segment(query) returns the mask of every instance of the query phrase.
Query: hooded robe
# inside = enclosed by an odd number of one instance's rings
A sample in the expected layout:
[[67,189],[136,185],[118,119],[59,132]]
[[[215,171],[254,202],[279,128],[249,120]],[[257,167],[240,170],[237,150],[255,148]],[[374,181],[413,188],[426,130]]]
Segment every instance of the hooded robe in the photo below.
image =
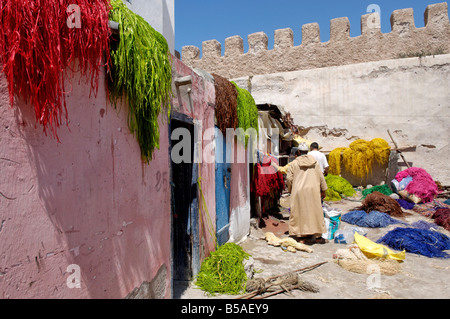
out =
[[295,236],[301,237],[310,235],[326,233],[321,197],[321,191],[326,191],[328,187],[322,172],[320,166],[313,156],[309,155],[298,156],[290,165],[286,178],[288,189],[291,193],[291,206],[289,224],[289,234]]

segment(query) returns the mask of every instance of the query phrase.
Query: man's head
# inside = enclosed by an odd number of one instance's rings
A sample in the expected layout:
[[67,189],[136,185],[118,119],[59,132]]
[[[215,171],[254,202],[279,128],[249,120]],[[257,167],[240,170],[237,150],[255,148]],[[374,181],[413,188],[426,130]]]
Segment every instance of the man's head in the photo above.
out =
[[319,150],[319,147],[318,143],[314,142],[313,142],[310,147],[311,151],[315,150]]
[[298,156],[309,154],[308,153],[309,150],[307,145],[306,143],[302,143],[298,146],[297,155]]

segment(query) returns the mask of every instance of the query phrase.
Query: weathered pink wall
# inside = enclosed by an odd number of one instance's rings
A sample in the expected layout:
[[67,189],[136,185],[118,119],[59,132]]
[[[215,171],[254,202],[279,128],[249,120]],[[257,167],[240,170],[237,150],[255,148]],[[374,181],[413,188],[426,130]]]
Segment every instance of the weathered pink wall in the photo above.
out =
[[[127,108],[125,104],[117,112],[109,102],[104,85],[100,84],[98,96],[89,98],[89,85],[79,84],[77,75],[72,82],[73,88],[68,97],[69,128],[62,126],[58,132],[61,143],[49,136],[45,136],[40,125],[35,126],[34,114],[30,106],[18,101],[11,109],[4,76],[0,74],[0,192],[10,199],[0,195],[0,298],[122,298],[145,281],[152,281],[161,265],[166,270],[164,297],[171,297],[170,240],[170,199],[168,137],[168,121],[160,122],[161,142],[160,150],[156,151],[154,160],[148,165],[142,164],[138,143],[127,127]],[[81,270],[81,288],[69,289],[65,282],[70,275],[65,271],[70,264],[78,264]],[[203,178],[208,179],[210,169],[204,169]]]
[[[238,242],[245,238],[248,234],[250,229],[250,200],[249,177],[249,165],[247,157],[248,149],[245,148],[244,144],[236,140],[234,146],[235,158],[231,167],[230,198],[230,240],[234,242]],[[245,158],[241,158],[239,154],[245,154]],[[241,162],[245,159],[245,163]]]
[[[201,122],[202,132],[202,140],[201,144],[202,154],[207,154],[214,139],[214,111],[215,95],[214,82],[210,75],[198,70],[195,71],[174,57],[173,62],[174,78],[192,76],[191,92],[192,110],[190,108],[188,96],[184,94],[186,87],[179,91],[182,95],[180,100],[176,95],[173,100],[173,110],[186,115],[192,119]],[[201,209],[203,220],[199,220],[201,233],[200,246],[200,258],[201,262],[205,257],[208,257],[210,252],[215,250],[215,245],[214,238],[209,234],[208,229],[215,233],[216,220],[215,209],[215,164],[213,159],[202,156],[202,162],[194,165],[199,165],[199,175],[201,178],[201,185],[207,208],[207,212],[203,204],[201,196],[199,193],[199,205]],[[209,217],[215,229],[211,229],[208,219]],[[177,93],[174,87],[174,93]]]

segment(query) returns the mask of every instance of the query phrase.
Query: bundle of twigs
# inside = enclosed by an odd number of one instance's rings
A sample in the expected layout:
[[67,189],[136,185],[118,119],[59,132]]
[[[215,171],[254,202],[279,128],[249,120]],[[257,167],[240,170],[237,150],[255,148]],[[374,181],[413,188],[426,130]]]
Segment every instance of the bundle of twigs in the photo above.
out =
[[314,265],[284,274],[265,279],[263,278],[259,278],[248,280],[246,287],[247,293],[237,298],[238,299],[262,299],[286,292],[292,296],[291,291],[296,290],[305,291],[315,293],[319,293],[319,288],[313,284],[303,279],[299,274],[315,269],[328,262],[323,262],[318,264]]

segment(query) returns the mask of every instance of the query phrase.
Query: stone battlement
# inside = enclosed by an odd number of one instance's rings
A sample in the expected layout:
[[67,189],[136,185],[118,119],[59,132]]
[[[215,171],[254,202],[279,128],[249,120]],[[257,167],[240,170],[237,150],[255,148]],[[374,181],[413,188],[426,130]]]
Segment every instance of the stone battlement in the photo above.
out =
[[450,28],[447,2],[430,5],[426,8],[424,15],[425,27],[416,29],[413,9],[404,9],[394,11],[391,16],[391,33],[382,34],[381,30],[379,13],[369,13],[361,17],[361,35],[356,37],[350,37],[350,23],[347,17],[333,19],[330,23],[330,40],[326,42],[320,42],[320,29],[317,23],[302,25],[302,44],[294,47],[294,33],[290,28],[277,30],[274,34],[274,45],[272,50],[268,50],[268,36],[263,32],[259,32],[248,35],[248,52],[244,53],[244,40],[239,36],[228,37],[225,41],[225,51],[222,57],[222,44],[216,40],[202,42],[202,55],[200,59],[200,49],[194,46],[186,46],[182,48],[182,60],[188,66],[205,70],[209,72],[218,74],[229,79],[248,76],[302,70],[392,59],[401,57],[450,53]]

